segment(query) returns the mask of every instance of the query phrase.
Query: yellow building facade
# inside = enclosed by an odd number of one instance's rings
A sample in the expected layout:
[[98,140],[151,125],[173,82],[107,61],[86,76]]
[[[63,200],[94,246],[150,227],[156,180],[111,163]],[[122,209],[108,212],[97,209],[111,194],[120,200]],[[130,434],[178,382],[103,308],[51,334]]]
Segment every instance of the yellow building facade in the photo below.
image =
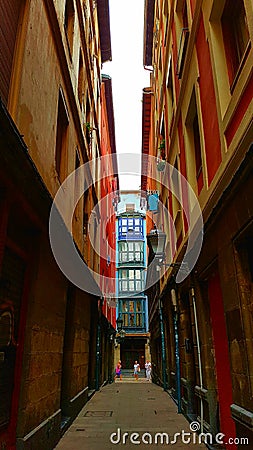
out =
[[[49,215],[53,200],[59,188],[71,173],[83,164],[91,161],[89,174],[94,183],[88,188],[75,209],[72,220],[73,241],[82,262],[100,275],[100,257],[91,244],[89,236],[93,236],[94,248],[99,249],[100,237],[95,231],[99,225],[96,217],[89,221],[91,211],[100,199],[101,191],[99,181],[100,131],[101,108],[107,109],[100,96],[102,63],[111,59],[109,8],[108,1],[50,0],[43,1],[5,0],[0,4],[0,151],[0,230],[1,238],[0,261],[0,385],[1,395],[0,418],[0,447],[8,449],[23,448],[49,449],[54,448],[62,433],[99,383],[107,381],[99,373],[99,362],[95,359],[98,346],[97,327],[99,316],[98,306],[101,291],[95,280],[93,293],[75,286],[61,271],[54,258],[49,239]],[[71,230],[62,223],[66,237]],[[70,208],[71,199],[66,198],[65,208]],[[112,347],[106,346],[107,351],[112,351]]]

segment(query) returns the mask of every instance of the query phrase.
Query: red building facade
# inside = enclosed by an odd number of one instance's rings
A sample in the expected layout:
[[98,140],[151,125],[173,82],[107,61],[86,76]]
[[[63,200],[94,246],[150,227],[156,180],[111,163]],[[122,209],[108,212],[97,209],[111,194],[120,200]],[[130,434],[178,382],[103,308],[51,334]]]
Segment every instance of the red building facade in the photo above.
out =
[[[159,190],[160,200],[165,207],[156,218],[156,225],[167,235],[166,263],[172,265],[149,296],[154,296],[149,314],[154,319],[150,322],[152,361],[156,357],[160,342],[158,319],[158,305],[162,303],[166,348],[167,387],[181,405],[184,413],[190,420],[199,419],[202,428],[214,434],[220,431],[227,436],[225,448],[243,448],[244,443],[241,439],[247,438],[252,445],[252,332],[252,234],[253,214],[251,197],[252,185],[252,141],[253,137],[252,114],[252,3],[248,1],[158,1],[146,0],[145,5],[144,64],[150,71],[150,86],[143,92],[143,154],[157,157],[157,169],[161,162],[168,163],[183,175],[195,193],[203,218],[203,245],[195,266],[180,284],[174,284],[189,241],[189,223],[186,216],[192,209],[187,183],[179,183],[179,195],[177,199],[172,191],[172,180],[154,176],[155,167],[142,176],[142,190]],[[177,321],[180,365],[176,365],[175,321]],[[159,359],[155,363],[159,369],[164,362]],[[162,384],[162,373],[157,369]]]

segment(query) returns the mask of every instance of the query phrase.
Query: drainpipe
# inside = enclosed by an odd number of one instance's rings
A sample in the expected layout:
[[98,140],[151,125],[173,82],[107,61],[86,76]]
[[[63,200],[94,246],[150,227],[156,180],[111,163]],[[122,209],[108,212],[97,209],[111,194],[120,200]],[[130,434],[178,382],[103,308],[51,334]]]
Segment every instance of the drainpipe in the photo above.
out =
[[175,289],[171,289],[171,297],[174,311],[173,316],[174,331],[175,337],[175,348],[176,370],[176,389],[177,395],[178,409],[178,413],[182,413],[181,396],[181,382],[180,361],[179,345],[178,324],[178,319],[177,304],[177,300],[176,293]]
[[100,356],[101,351],[100,347],[101,343],[101,311],[103,300],[101,297],[99,303],[98,319],[97,330],[96,349],[96,361],[95,380],[95,390],[98,391],[99,391],[100,371],[100,360],[101,354]]
[[202,363],[201,358],[200,345],[199,334],[198,325],[197,314],[195,296],[195,292],[193,286],[191,289],[191,294],[192,298],[194,315],[195,327],[197,345],[197,349],[198,359],[199,368],[200,390],[201,393],[200,400],[201,401],[200,406],[201,409],[200,414],[201,424],[200,422],[201,428],[201,433],[203,433],[203,397],[202,399],[203,384]]
[[164,330],[163,317],[162,310],[161,301],[159,298],[159,311],[160,325],[161,341],[162,359],[162,369],[163,387],[165,391],[167,389],[166,370],[166,360],[165,341]]

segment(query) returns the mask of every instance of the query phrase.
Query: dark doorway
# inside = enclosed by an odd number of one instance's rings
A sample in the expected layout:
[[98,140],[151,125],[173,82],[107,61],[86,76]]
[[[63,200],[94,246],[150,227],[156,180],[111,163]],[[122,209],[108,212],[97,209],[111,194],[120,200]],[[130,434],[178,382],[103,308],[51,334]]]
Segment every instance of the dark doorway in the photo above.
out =
[[132,369],[134,364],[134,361],[137,360],[143,370],[145,366],[145,346],[146,340],[144,339],[140,339],[131,337],[130,339],[130,337],[125,339],[125,340],[121,345],[120,351],[121,353],[120,358],[121,356],[122,365],[123,369]]

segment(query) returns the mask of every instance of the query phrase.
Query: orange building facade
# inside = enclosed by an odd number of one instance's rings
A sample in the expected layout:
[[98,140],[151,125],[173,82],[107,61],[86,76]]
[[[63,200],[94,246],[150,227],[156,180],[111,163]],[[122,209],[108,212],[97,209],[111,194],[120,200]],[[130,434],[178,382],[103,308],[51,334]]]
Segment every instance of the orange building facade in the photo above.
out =
[[[175,398],[181,411],[191,420],[199,420],[202,430],[209,431],[214,436],[219,431],[226,435],[225,449],[243,448],[243,437],[252,440],[253,359],[252,334],[252,272],[253,204],[252,200],[253,128],[253,52],[253,9],[251,1],[181,0],[145,1],[144,65],[150,72],[150,86],[143,89],[143,140],[142,145],[143,161],[142,190],[148,194],[158,191],[160,203],[155,215],[150,211],[148,231],[155,227],[166,234],[166,245],[162,265],[166,270],[157,283],[149,289],[149,306],[152,364],[156,371],[156,377]],[[203,239],[202,248],[194,267],[185,266],[188,272],[181,283],[175,283],[188,249],[187,244],[196,231],[194,241]],[[189,221],[194,205],[189,190],[193,192],[202,214],[203,234],[199,234]],[[165,355],[161,351],[161,330],[159,324],[162,312],[165,340]],[[154,156],[156,162],[147,164],[146,155]],[[178,192],[173,187],[176,175]],[[165,365],[164,377],[161,371]]]
[[[115,326],[115,312],[102,311],[103,293],[100,284],[100,270],[103,263],[100,256],[99,207],[102,196],[99,161],[102,154],[115,155],[112,106],[110,112],[107,99],[104,95],[101,69],[103,62],[111,60],[109,9],[108,0],[89,1],[69,0],[46,1],[4,0],[0,7],[0,243],[0,447],[7,449],[24,448],[53,449],[61,435],[94,391],[110,379],[113,346],[105,343]],[[49,237],[49,214],[56,194],[67,177],[82,165],[90,163],[89,175],[92,182],[74,209],[70,227],[63,220],[59,230],[63,230],[60,246],[64,247],[70,233],[83,267],[92,269],[96,275],[95,280],[86,269],[83,284],[87,283],[87,290],[76,285],[60,269],[53,255]],[[114,166],[112,176],[105,180],[105,189],[117,190],[115,158],[110,164]],[[112,130],[109,139],[101,126],[102,114]],[[75,179],[72,195],[75,195],[81,184]],[[70,209],[71,198],[66,198],[66,212]],[[96,204],[98,213],[91,214]],[[108,214],[114,221],[111,209]],[[107,145],[102,144],[107,138]]]

